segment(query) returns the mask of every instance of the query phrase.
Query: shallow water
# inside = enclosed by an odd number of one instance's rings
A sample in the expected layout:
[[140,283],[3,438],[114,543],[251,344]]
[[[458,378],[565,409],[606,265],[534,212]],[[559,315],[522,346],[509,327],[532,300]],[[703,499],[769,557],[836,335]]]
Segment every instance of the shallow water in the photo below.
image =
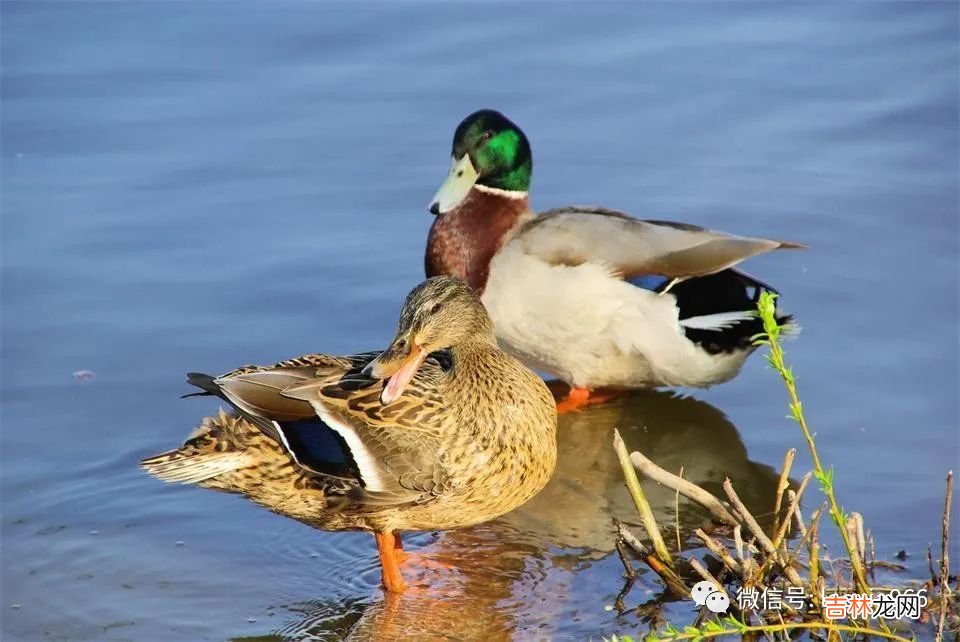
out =
[[[812,4],[484,5],[268,5],[4,2],[2,8],[2,305],[2,636],[4,640],[168,640],[400,638],[580,639],[644,628],[637,615],[607,612],[621,584],[610,518],[635,519],[609,444],[613,427],[654,460],[714,489],[728,475],[754,507],[771,506],[771,481],[787,447],[803,447],[778,382],[756,356],[733,383],[707,391],[641,393],[562,419],[559,470],[550,487],[527,507],[490,525],[455,533],[413,535],[410,546],[453,567],[419,579],[431,587],[388,602],[380,594],[372,538],[364,534],[322,534],[226,495],[160,484],[135,468],[138,458],[177,445],[214,403],[179,399],[186,370],[220,371],[315,350],[342,352],[379,347],[390,336],[402,296],[421,276],[427,202],[446,171],[450,136],[460,117],[481,106],[496,106],[518,121],[534,142],[534,204],[540,208],[587,201],[736,232],[804,241],[811,250],[755,258],[747,269],[778,286],[805,329],[789,351],[824,460],[837,466],[837,484],[844,507],[862,512],[884,559],[905,548],[910,578],[924,576],[923,548],[938,537],[943,474],[958,462],[958,11],[956,3]],[[649,488],[659,517],[673,521],[673,494]],[[658,585],[645,574],[629,603],[646,600]],[[684,531],[704,516],[682,504]],[[810,469],[802,453],[794,470]]]

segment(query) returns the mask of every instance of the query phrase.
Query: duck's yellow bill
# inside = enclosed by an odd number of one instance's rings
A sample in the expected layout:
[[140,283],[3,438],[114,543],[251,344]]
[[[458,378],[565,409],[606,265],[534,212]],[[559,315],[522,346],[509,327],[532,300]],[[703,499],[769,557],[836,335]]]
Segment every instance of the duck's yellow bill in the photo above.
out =
[[391,403],[399,397],[423,363],[428,354],[427,351],[419,346],[414,345],[409,355],[403,359],[399,367],[390,377],[385,385],[380,397],[381,403],[386,406]]
[[455,208],[467,195],[478,179],[478,175],[468,153],[460,159],[452,159],[451,168],[447,177],[435,195],[429,208],[430,212],[436,215],[444,214]]

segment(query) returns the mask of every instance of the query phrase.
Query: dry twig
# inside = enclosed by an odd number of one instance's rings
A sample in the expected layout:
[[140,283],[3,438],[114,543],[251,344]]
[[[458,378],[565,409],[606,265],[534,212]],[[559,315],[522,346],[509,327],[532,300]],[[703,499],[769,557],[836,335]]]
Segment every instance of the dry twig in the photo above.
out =
[[673,561],[660,532],[652,510],[643,491],[622,438],[618,430],[614,430],[613,444],[622,468],[628,490],[639,512],[642,524],[653,546],[654,550],[663,562],[672,567]]
[[953,470],[947,472],[944,510],[942,520],[941,545],[940,576],[939,586],[940,594],[939,617],[935,638],[936,642],[942,642],[949,601],[951,597],[951,593],[949,585],[949,569],[948,546],[950,515],[953,485]]
[[656,482],[676,491],[707,509],[718,522],[731,526],[736,526],[739,522],[722,503],[719,499],[700,487],[658,466],[638,451],[630,453],[630,460],[637,471]]

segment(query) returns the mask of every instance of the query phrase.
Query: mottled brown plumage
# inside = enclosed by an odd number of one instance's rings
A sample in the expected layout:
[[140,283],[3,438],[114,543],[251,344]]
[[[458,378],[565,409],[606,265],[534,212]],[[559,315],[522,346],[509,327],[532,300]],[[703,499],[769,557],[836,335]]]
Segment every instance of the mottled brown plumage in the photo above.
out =
[[[396,531],[450,529],[488,521],[525,503],[547,483],[556,459],[556,412],[552,396],[540,379],[496,346],[490,320],[476,295],[459,279],[440,277],[424,282],[409,295],[402,312],[396,337],[386,352],[345,356],[307,355],[270,366],[246,366],[216,378],[192,374],[191,382],[231,403],[241,416],[221,414],[205,419],[181,448],[143,460],[142,466],[161,479],[242,494],[273,511],[325,530],[367,530],[377,532],[387,589],[402,590],[402,583],[382,540],[391,540]],[[344,461],[327,460],[309,442],[320,430],[337,437]],[[404,369],[416,371],[388,404],[381,401]]]

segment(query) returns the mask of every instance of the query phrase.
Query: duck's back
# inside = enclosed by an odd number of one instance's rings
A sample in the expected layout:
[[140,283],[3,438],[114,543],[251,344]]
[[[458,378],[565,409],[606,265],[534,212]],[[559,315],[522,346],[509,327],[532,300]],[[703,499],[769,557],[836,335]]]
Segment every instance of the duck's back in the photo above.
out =
[[143,466],[156,477],[242,494],[267,508],[325,530],[419,530],[457,528],[492,519],[522,504],[546,484],[555,462],[555,406],[543,382],[510,357],[496,350],[478,366],[449,373],[456,365],[439,352],[427,359],[402,396],[384,407],[379,399],[384,383],[362,375],[362,369],[376,354],[337,357],[311,354],[268,367],[249,366],[216,378],[197,378],[207,391],[228,400],[242,416],[221,415],[207,419],[181,448],[143,461]]
[[[664,386],[707,387],[733,378],[754,348],[751,339],[758,331],[754,312],[758,292],[772,288],[730,266],[750,256],[774,249],[799,246],[792,243],[730,235],[680,223],[638,220],[616,211],[599,208],[563,208],[542,214],[524,224],[503,246],[491,262],[482,300],[494,320],[499,343],[533,368],[552,373],[572,385],[589,388],[637,388]],[[780,315],[781,323],[789,323],[789,316]]]

